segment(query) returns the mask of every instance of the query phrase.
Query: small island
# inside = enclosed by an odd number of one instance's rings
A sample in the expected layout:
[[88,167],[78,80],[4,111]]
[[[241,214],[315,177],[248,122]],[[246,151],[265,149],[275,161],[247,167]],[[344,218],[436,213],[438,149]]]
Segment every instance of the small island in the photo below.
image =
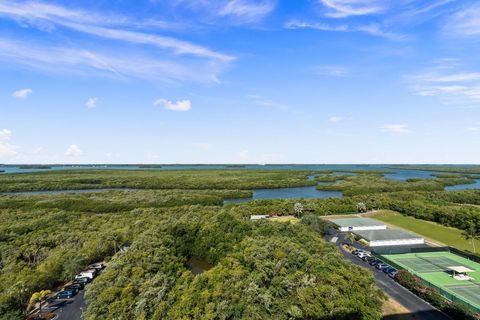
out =
[[18,168],[23,170],[28,169],[51,169],[52,167],[48,165],[22,165],[18,166]]
[[243,165],[226,165],[225,168],[244,168],[247,166]]
[[139,165],[139,168],[157,169],[159,169],[163,167],[160,165]]

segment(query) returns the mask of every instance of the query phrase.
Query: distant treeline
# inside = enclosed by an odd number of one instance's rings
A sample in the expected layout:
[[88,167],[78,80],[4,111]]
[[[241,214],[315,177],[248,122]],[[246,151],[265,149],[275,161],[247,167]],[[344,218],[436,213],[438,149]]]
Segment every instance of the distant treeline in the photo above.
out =
[[437,191],[444,190],[446,186],[466,184],[472,184],[476,182],[476,179],[462,174],[451,174],[445,175],[437,174],[435,179],[409,179],[402,181],[385,178],[381,173],[367,173],[363,172],[355,175],[343,175],[339,174],[323,175],[317,176],[316,180],[320,182],[336,182],[328,184],[321,184],[317,186],[317,190],[332,191],[342,191],[345,196],[350,196],[362,194],[366,194],[383,192],[406,191]]
[[307,181],[307,177],[313,173],[312,171],[278,171],[268,170],[262,171],[228,170],[193,170],[171,171],[160,171],[148,170],[142,171],[90,170],[60,171],[38,172],[23,174],[7,174],[0,176],[0,192],[41,191],[76,189],[124,188],[137,189],[191,189],[248,190],[262,188],[271,188],[292,187],[311,186],[315,185],[316,181]]
[[468,174],[480,174],[480,166],[476,165],[477,166],[422,166],[402,165],[394,165],[387,167],[392,169],[413,170],[431,171],[442,172],[463,173]]
[[51,169],[52,167],[48,165],[21,165],[17,167],[20,169]]

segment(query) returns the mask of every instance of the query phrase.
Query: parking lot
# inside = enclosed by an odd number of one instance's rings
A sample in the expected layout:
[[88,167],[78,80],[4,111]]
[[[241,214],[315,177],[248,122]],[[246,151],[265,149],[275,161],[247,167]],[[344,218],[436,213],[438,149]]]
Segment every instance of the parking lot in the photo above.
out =
[[68,299],[66,304],[62,307],[53,312],[58,315],[57,320],[77,320],[81,319],[82,313],[86,306],[84,298],[84,292],[83,290],[77,294],[74,298]]
[[49,319],[52,317],[52,312],[56,317],[53,319],[66,320],[80,320],[83,312],[86,307],[84,295],[86,287],[99,275],[101,274],[106,266],[102,261],[91,265],[85,270],[76,275],[73,281],[69,282],[62,286],[61,290],[56,292],[46,300],[47,304],[42,307],[42,315]]

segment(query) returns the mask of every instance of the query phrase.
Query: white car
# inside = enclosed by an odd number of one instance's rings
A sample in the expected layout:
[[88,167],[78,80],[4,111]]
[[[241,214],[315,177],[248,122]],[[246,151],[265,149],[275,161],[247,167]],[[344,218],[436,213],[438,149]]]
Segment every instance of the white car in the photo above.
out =
[[97,274],[97,270],[92,269],[84,271],[79,274],[75,276],[75,279],[82,278],[86,278],[93,279]]
[[368,257],[372,256],[368,253],[366,252],[362,252],[357,255],[360,259],[363,259],[364,257]]

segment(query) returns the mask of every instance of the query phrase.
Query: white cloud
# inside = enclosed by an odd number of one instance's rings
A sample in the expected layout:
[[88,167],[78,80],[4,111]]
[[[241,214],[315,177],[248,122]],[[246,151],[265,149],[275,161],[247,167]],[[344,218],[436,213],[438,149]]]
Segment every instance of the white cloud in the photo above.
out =
[[22,89],[14,92],[12,95],[14,97],[20,99],[24,99],[26,98],[33,92],[32,89],[26,88],[27,89]]
[[65,153],[66,156],[75,157],[80,156],[82,154],[82,150],[75,144],[71,144],[67,149]]
[[377,14],[385,10],[384,5],[386,1],[372,0],[319,0],[323,5],[328,8],[326,16],[333,18],[344,18],[352,16],[357,16]]
[[341,77],[345,76],[349,74],[349,72],[346,68],[338,66],[318,66],[314,68],[314,70],[315,74],[323,76]]
[[368,34],[374,36],[391,40],[399,41],[408,40],[408,38],[406,35],[397,33],[390,31],[385,30],[379,25],[374,23],[366,25],[360,25],[354,26],[347,24],[328,24],[320,22],[309,22],[298,20],[291,20],[285,24],[285,28],[290,29],[313,29],[322,31],[337,32],[359,32]]
[[407,77],[408,81],[412,82],[411,88],[418,95],[426,97],[438,97],[443,104],[455,105],[480,106],[480,72],[474,71],[469,71],[457,70],[460,68],[458,62],[453,63],[447,59],[443,61],[438,61],[433,68],[423,73]]
[[387,132],[399,134],[407,134],[411,132],[407,125],[403,124],[386,124],[382,126],[382,130],[383,132]]
[[433,73],[429,73],[421,75],[418,75],[417,78],[423,80],[423,81],[434,82],[463,82],[476,80],[480,80],[480,72],[466,72],[462,73],[443,74]]
[[297,113],[297,110],[287,105],[273,101],[267,98],[260,95],[254,94],[250,94],[246,96],[255,104],[261,106],[270,108],[277,109],[294,113]]
[[[93,11],[86,11],[40,2],[0,1],[0,18],[15,20],[23,27],[33,27],[45,32],[46,36],[40,36],[30,39],[24,37],[12,38],[0,38],[0,60],[21,65],[51,73],[67,73],[87,75],[105,75],[123,80],[131,77],[150,80],[159,80],[167,82],[186,81],[190,82],[217,83],[219,73],[224,70],[235,57],[214,50],[204,46],[172,37],[159,34],[155,21],[136,21],[127,16],[99,14]],[[75,41],[65,41],[77,45],[59,46],[55,40],[56,33],[61,33],[64,29],[68,29],[95,37],[109,40],[108,45],[102,46],[97,39],[87,39],[81,42]]]
[[3,129],[1,130],[0,131],[0,158],[5,158],[15,156],[17,155],[17,150],[16,152],[17,147],[9,143],[12,135],[12,131],[8,129]]
[[166,99],[159,99],[154,102],[154,106],[162,106],[166,109],[172,111],[184,112],[188,111],[192,109],[192,104],[190,100],[180,100],[176,102],[173,102]]
[[334,123],[340,122],[342,119],[342,118],[337,116],[333,116],[329,118],[328,121]]
[[480,5],[476,4],[462,9],[458,11],[451,17],[449,22],[444,25],[444,32],[451,35],[468,37],[471,36],[476,36],[480,35]]
[[166,49],[170,49],[179,54],[187,54],[207,58],[225,60],[231,60],[233,57],[218,53],[207,48],[184,41],[169,37],[159,36],[155,34],[139,32],[116,28],[112,28],[119,26],[127,29],[135,25],[127,17],[111,16],[106,16],[94,13],[38,2],[20,2],[0,2],[0,15],[38,27],[48,25],[50,30],[57,25],[99,37],[134,43],[147,44]]
[[78,75],[97,75],[111,77],[122,80],[133,78],[152,80],[158,80],[166,82],[183,81],[209,83],[218,82],[217,76],[224,68],[226,64],[213,61],[207,62],[195,60],[180,61],[140,55],[124,51],[100,52],[96,50],[88,50],[83,48],[57,47],[53,45],[37,45],[31,42],[27,43],[0,38],[0,59],[49,73],[64,73]]
[[220,10],[218,13],[219,16],[232,16],[241,18],[244,23],[253,22],[260,20],[272,11],[276,7],[272,1],[265,1],[260,3],[242,0],[231,0],[226,3]]
[[97,105],[97,100],[99,100],[95,97],[96,98],[89,98],[86,103],[87,108],[91,109],[96,107]]
[[0,141],[5,141],[10,140],[12,133],[12,131],[8,129],[4,129],[0,131]]

